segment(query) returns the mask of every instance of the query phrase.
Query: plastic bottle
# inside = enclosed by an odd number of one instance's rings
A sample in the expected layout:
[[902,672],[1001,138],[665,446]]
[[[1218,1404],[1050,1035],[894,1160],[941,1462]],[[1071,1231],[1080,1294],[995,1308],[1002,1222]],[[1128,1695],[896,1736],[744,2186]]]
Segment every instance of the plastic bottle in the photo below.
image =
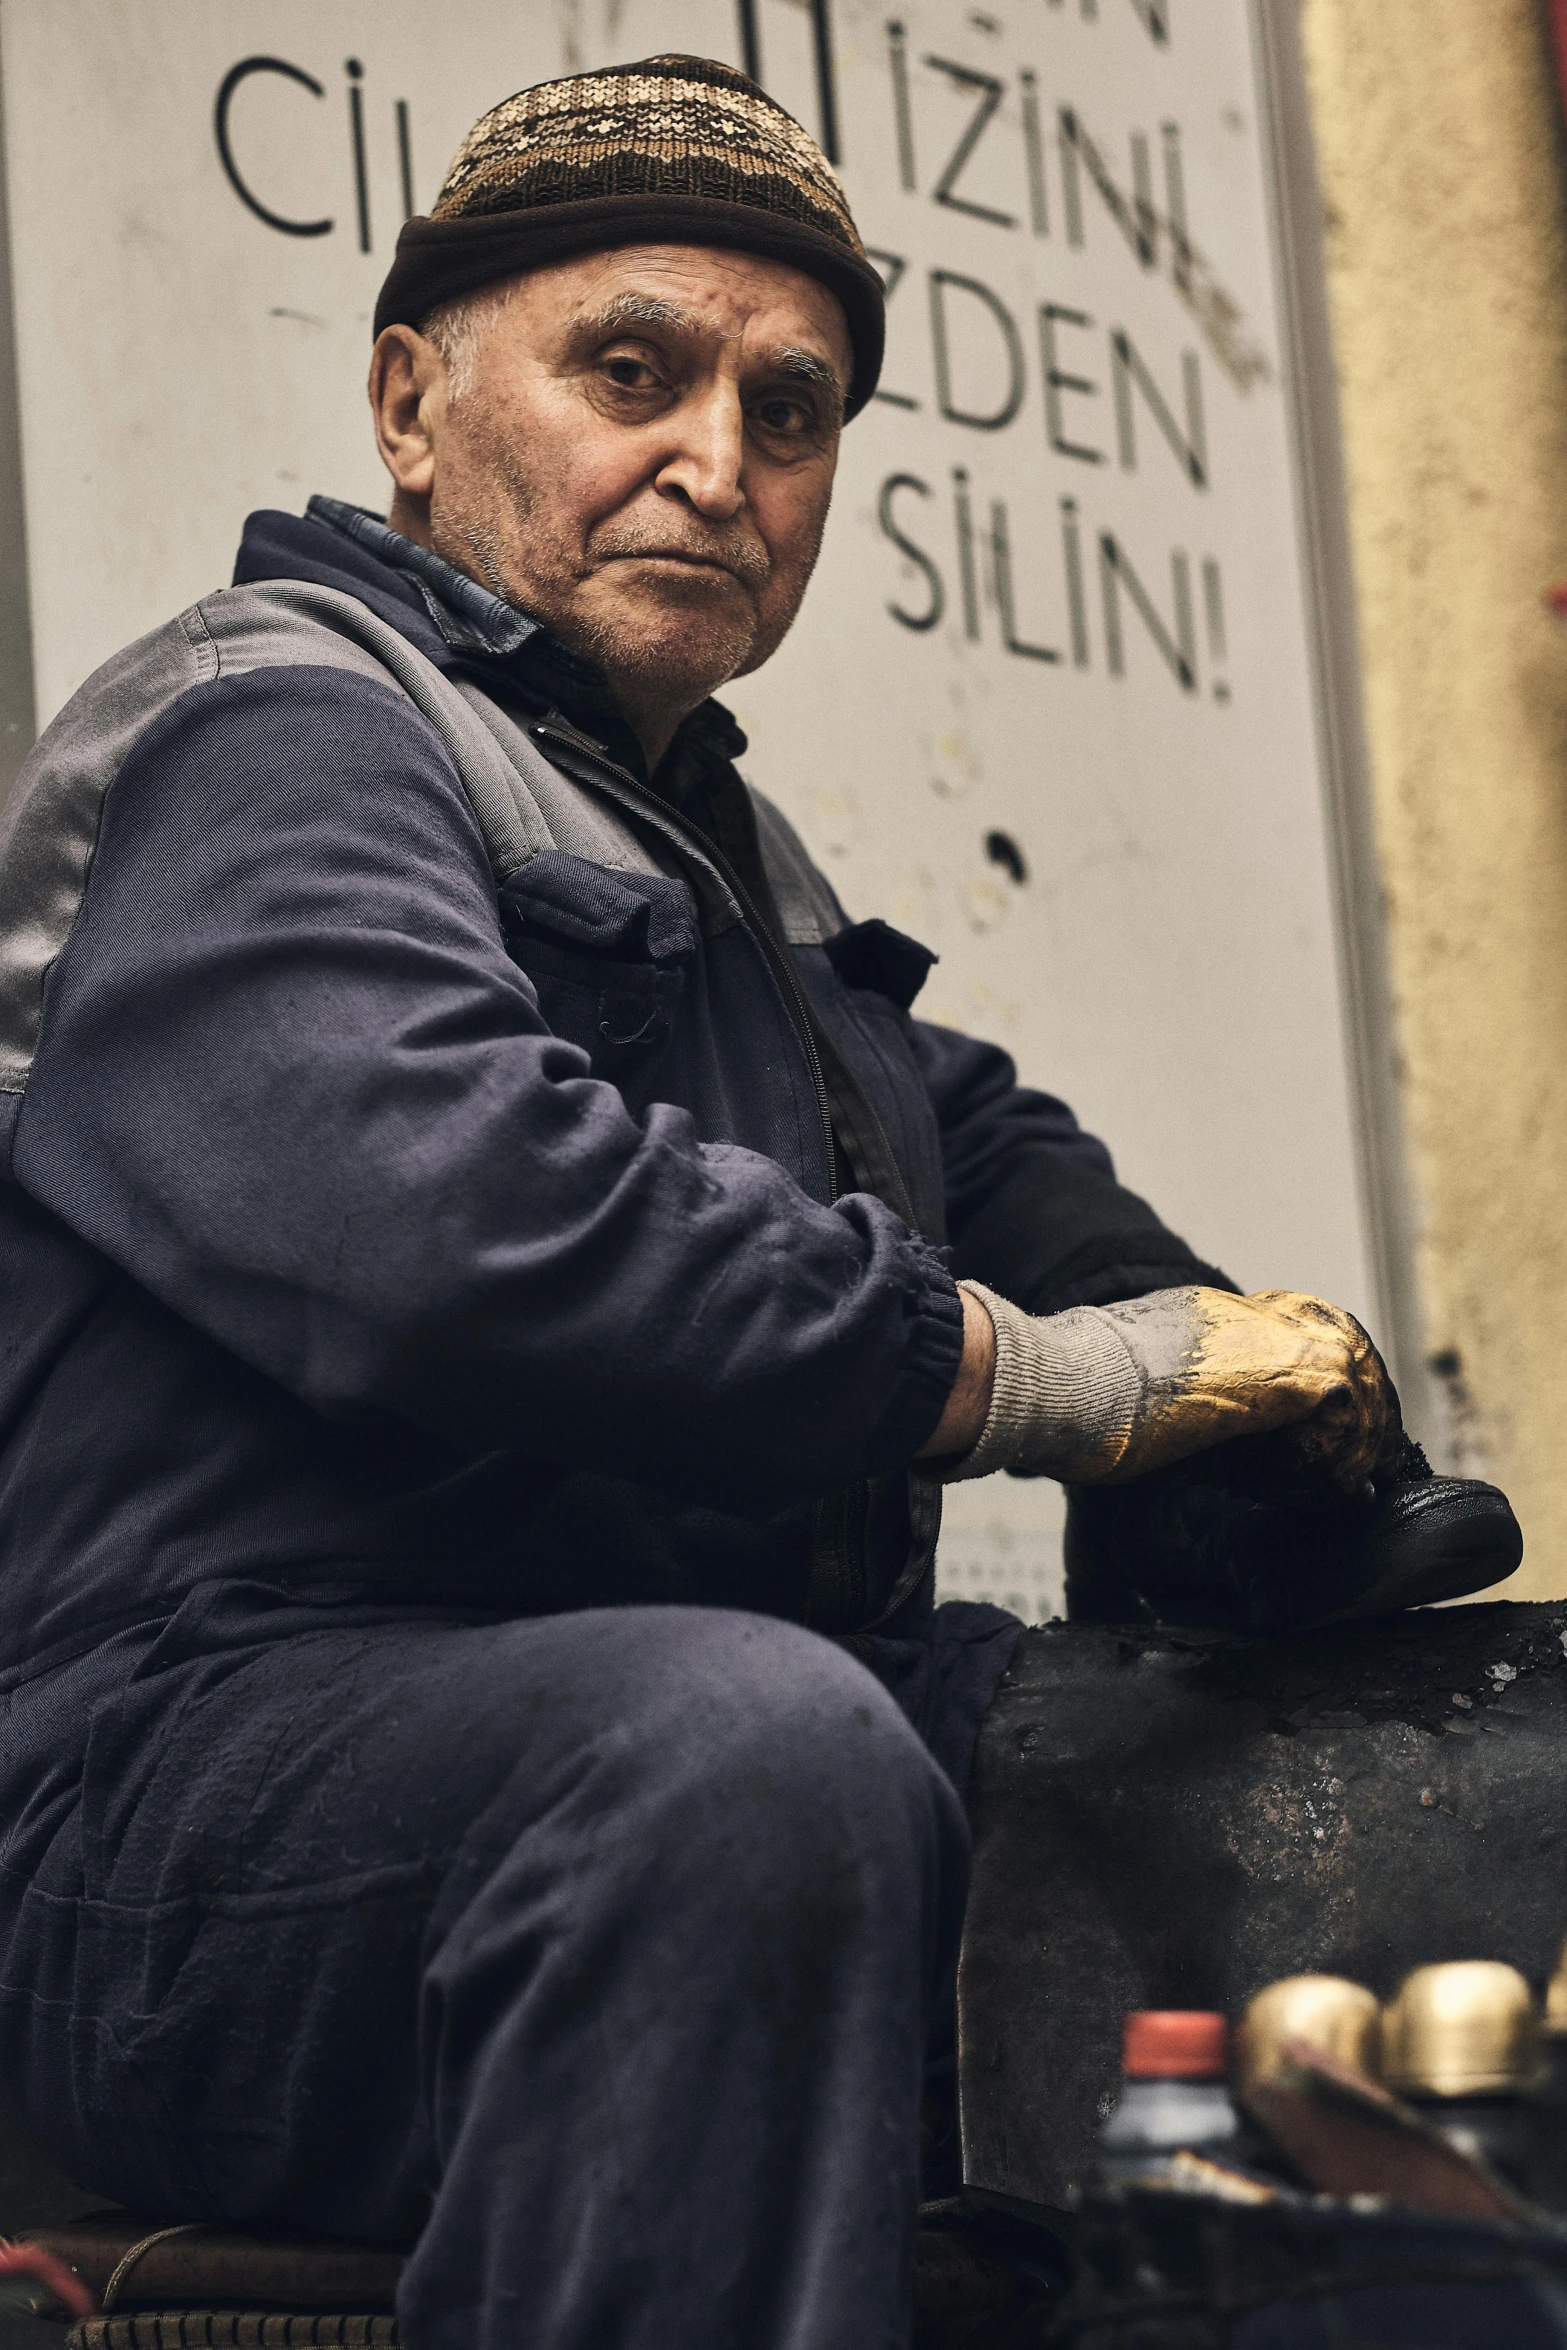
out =
[[1109,2185],[1166,2177],[1173,2155],[1184,2150],[1219,2162],[1235,2159],[1241,2127],[1228,2087],[1228,2028],[1223,2015],[1198,2011],[1136,2011],[1126,2016],[1123,2037],[1123,2083],[1121,2094],[1099,2136],[1100,2176]]

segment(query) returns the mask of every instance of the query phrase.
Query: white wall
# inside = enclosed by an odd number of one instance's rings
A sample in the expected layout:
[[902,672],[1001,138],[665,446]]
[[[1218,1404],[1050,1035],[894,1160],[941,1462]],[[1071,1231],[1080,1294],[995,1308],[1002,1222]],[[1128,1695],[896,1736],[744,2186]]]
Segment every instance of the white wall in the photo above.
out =
[[[845,177],[865,239],[896,272],[884,396],[850,430],[823,564],[794,635],[770,667],[730,697],[752,736],[751,772],[791,811],[856,916],[879,911],[940,951],[921,1009],[996,1038],[1113,1144],[1123,1176],[1242,1284],[1315,1288],[1372,1315],[1338,966],[1264,149],[1245,0],[920,0],[907,8],[833,0],[834,91]],[[740,11],[727,0],[446,0],[8,0],[0,17],[37,702],[43,719],[111,649],[227,577],[244,514],[259,504],[298,509],[312,488],[384,505],[361,396],[373,302],[403,210],[396,102],[405,103],[415,208],[427,206],[462,130],[501,95],[551,73],[681,45],[741,60]],[[948,1585],[1049,1603],[1056,1493],[999,1482],[956,1497],[943,1565]],[[765,79],[814,129],[821,118],[807,9],[755,0]],[[261,203],[323,234],[282,234],[244,205],[218,156],[213,103],[228,69],[256,55],[288,63],[320,85],[255,71],[236,88],[229,117],[233,162]],[[1134,373],[1127,450],[1112,377],[1121,333],[1165,406],[1167,430]],[[361,250],[350,90],[361,94],[370,251]],[[1108,537],[1133,569],[1168,641],[1162,650],[1102,547]],[[1187,379],[1197,383],[1206,434],[1199,483],[1177,444],[1190,441]],[[1086,388],[1046,387],[1041,309],[1055,307],[1055,370]],[[952,154],[988,92],[1001,97],[959,173]],[[1178,151],[1191,250],[1171,230],[1171,152]],[[992,539],[997,506],[1010,548],[1011,630]],[[1085,140],[1123,196],[1121,225],[1097,185]],[[1067,526],[1074,526],[1082,596],[1074,622]],[[1112,660],[1106,577],[1120,609],[1120,665]],[[908,85],[901,153],[895,47]],[[964,500],[974,585],[964,597]]]

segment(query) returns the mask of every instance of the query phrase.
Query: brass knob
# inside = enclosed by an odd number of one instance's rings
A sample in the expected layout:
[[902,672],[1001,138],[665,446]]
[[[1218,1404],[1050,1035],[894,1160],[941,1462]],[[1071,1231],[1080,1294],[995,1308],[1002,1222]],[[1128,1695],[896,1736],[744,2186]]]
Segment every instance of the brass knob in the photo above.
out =
[[1554,2036],[1567,2034],[1567,1942],[1564,1942],[1555,1971],[1546,1987],[1545,2000],[1544,2027],[1547,2034]]
[[1374,2078],[1379,2068],[1381,2010],[1373,1993],[1348,1979],[1322,1974],[1304,1974],[1273,1982],[1256,1995],[1248,2005],[1236,2039],[1236,2075],[1241,2094],[1279,2070],[1284,2041],[1296,2038],[1356,2071]]
[[1539,2065],[1539,2022],[1528,1984],[1518,1971],[1499,1962],[1475,1961],[1425,1966],[1411,1973],[1383,2015],[1382,2068],[1389,2087],[1416,2095],[1465,2096],[1508,2093],[1528,2086]]

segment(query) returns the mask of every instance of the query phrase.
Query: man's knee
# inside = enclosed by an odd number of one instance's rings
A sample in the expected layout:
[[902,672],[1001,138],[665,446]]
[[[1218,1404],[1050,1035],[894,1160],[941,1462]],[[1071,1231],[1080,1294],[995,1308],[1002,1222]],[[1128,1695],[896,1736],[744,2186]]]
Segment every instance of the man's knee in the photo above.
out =
[[824,2000],[839,1977],[883,1983],[882,1965],[913,1987],[923,1968],[955,1942],[966,1891],[969,1843],[966,1820],[955,1791],[892,1698],[855,1659],[819,1637],[769,1620],[724,1619],[706,1660],[719,1673],[706,1730],[698,1719],[665,1815],[675,1838],[693,1837],[691,1875],[722,1883],[719,1910],[745,1922],[734,1931],[734,1949],[765,1953],[773,1981],[788,1973]]
[[627,1742],[667,1806],[693,1806],[766,1830],[770,1845],[796,1831],[810,1837],[876,1832],[938,1833],[957,1806],[950,1785],[894,1701],[863,1667],[835,1645],[793,1625],[733,1611],[648,1610],[637,1643],[645,1697],[622,1716]]
[[645,1915],[758,1916],[852,1880],[856,1908],[919,1910],[960,1898],[967,1858],[967,1830],[955,1791],[898,1708],[868,1672],[833,1644],[794,1626],[738,1612],[663,1607],[559,1618],[530,1627],[562,1713],[576,1712],[579,1730],[547,1789],[526,1765],[477,1831],[493,1865],[509,1844],[526,1874],[524,1854],[593,1856],[594,1877]]

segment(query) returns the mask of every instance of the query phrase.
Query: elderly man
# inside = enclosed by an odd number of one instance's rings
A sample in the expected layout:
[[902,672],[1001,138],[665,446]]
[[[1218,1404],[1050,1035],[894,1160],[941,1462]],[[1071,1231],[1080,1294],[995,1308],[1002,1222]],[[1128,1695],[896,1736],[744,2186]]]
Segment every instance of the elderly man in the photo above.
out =
[[[940,1481],[1001,1467],[1058,1477],[1125,1503],[1219,1444],[1287,1447],[1290,1473],[1362,1510],[1401,1446],[1392,1390],[1359,1326],[1312,1299],[1238,1296],[1115,1181],[1106,1154],[993,1050],[909,1017],[929,955],[879,921],[848,922],[783,818],[736,777],[741,735],[710,692],[773,653],[802,599],[826,518],[841,425],[870,397],[881,351],[881,295],[830,169],[794,122],[727,67],[668,57],[523,93],[480,121],[427,220],[409,225],[381,300],[370,397],[393,496],[389,522],[326,500],[246,526],[235,581],[91,679],[40,743],[10,821],[0,1036],[10,1152],[1,1197],[0,1501],[8,1582],[0,2019],[33,2118],[80,2179],[145,2211],[415,2240],[400,2314],[415,2349],[892,2345],[906,2337],[923,2059],[962,1915],[967,1751],[1017,1630],[997,1609],[931,1607]],[[1430,1557],[1386,1582],[1377,1603],[1432,1591]]]

